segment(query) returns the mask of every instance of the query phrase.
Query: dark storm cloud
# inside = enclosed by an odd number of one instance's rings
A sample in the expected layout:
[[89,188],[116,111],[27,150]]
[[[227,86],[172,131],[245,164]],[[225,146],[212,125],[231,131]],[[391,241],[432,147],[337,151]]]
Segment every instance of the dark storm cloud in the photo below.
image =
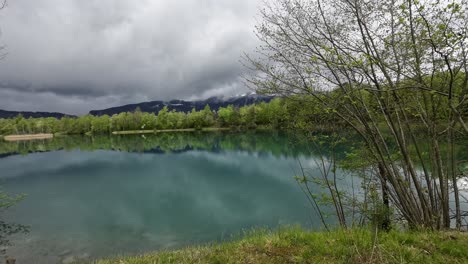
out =
[[245,69],[237,62],[243,51],[251,51],[257,44],[252,31],[259,1],[247,0],[187,0],[175,1],[159,0],[155,1],[107,0],[82,1],[74,0],[9,0],[8,7],[0,12],[1,43],[6,46],[9,55],[0,62],[0,108],[16,110],[46,110],[73,113],[84,113],[88,110],[147,100],[182,98],[197,98],[223,94],[228,95],[245,91],[239,77]]
[[41,86],[35,85],[33,86],[31,83],[23,84],[19,82],[17,83],[5,82],[7,83],[0,83],[0,89],[9,90],[26,93],[53,93],[58,95],[69,96],[89,97],[100,96],[105,96],[106,92],[97,88],[90,82],[82,82],[78,81],[73,83],[60,85],[61,86],[51,85],[45,84]]

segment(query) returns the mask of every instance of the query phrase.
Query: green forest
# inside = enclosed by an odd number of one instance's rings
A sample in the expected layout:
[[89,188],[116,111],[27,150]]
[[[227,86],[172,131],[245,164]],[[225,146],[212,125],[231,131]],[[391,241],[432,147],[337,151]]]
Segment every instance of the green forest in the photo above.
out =
[[208,104],[202,111],[193,110],[187,113],[183,112],[169,111],[166,105],[158,114],[142,112],[138,109],[132,112],[125,112],[111,116],[106,115],[100,116],[85,115],[76,118],[72,117],[56,118],[24,118],[20,116],[13,119],[0,119],[0,135],[21,134],[46,133],[77,134],[106,134],[116,131],[147,130],[186,129],[192,128],[196,129],[216,127],[223,128],[246,128],[251,129],[259,127],[281,129],[296,127],[302,123],[308,123],[314,119],[316,124],[321,120],[334,117],[317,109],[311,103],[309,108],[305,108],[298,100],[277,98],[270,102],[244,106],[238,108],[231,105],[227,107],[222,107],[216,111],[211,110]]
[[[109,134],[116,131],[160,130],[218,128],[251,129],[261,128],[266,129],[310,129],[340,127],[347,125],[337,114],[340,107],[349,104],[349,97],[336,90],[320,96],[324,99],[334,103],[335,107],[324,108],[319,104],[315,103],[313,96],[300,96],[278,97],[267,103],[266,102],[240,107],[229,106],[220,108],[216,111],[212,110],[208,104],[203,110],[198,111],[194,109],[190,112],[169,111],[166,105],[158,114],[143,112],[137,108],[132,112],[124,112],[112,116],[106,115],[99,116],[87,115],[76,117],[66,117],[59,119],[51,117],[45,118],[25,118],[20,115],[15,118],[5,119],[0,119],[0,135],[47,133],[74,134]],[[447,102],[433,99],[433,104],[437,104],[437,109],[446,109],[446,111],[436,111],[437,118],[441,120],[446,119],[449,112]],[[365,88],[357,91],[377,113],[378,103],[373,103],[369,92]],[[409,106],[405,111],[415,124],[420,123],[420,114]],[[403,91],[399,94],[404,101],[417,100],[407,91]],[[463,116],[468,116],[468,105],[461,110]],[[384,122],[384,118],[380,116],[380,122]],[[373,119],[379,121],[379,117],[377,116]],[[412,104],[419,104],[416,101]]]

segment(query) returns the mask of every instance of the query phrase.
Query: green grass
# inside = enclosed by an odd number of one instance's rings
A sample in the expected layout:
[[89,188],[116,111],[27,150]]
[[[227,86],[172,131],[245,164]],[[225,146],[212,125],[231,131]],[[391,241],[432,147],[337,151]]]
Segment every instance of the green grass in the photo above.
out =
[[236,241],[216,244],[210,246],[194,247],[173,251],[158,252],[141,256],[127,257],[96,261],[95,264],[134,264],[139,263],[143,264],[166,263],[448,263],[468,263],[468,234],[456,232],[402,232],[394,231],[387,233],[379,233],[375,241],[372,232],[364,229],[344,230],[338,230],[330,232],[307,232],[294,228],[272,232],[258,231],[247,234],[243,238]]
[[228,131],[232,129],[230,128],[224,128],[214,127],[211,127],[207,128],[202,128],[202,131]]
[[116,131],[112,132],[112,134],[117,135],[123,135],[140,134],[148,134],[155,133],[155,130],[132,130],[128,131]]
[[207,128],[203,128],[198,130],[194,128],[180,129],[173,129],[153,130],[138,130],[120,131],[116,131],[112,132],[112,134],[117,135],[121,135],[142,134],[150,134],[157,133],[178,132],[184,132],[205,131],[226,131],[231,129],[229,128],[224,128],[211,127]]

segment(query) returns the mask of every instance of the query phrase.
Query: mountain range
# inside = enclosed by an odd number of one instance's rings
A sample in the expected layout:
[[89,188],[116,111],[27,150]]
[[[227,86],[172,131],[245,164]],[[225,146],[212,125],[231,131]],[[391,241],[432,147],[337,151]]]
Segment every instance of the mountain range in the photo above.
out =
[[[205,100],[185,101],[186,100],[155,101],[145,102],[120,106],[99,110],[92,110],[88,113],[95,116],[120,114],[122,112],[130,112],[134,111],[138,108],[143,112],[158,113],[166,105],[170,111],[174,110],[176,111],[189,112],[194,108],[198,111],[203,109],[207,105],[209,105],[211,109],[216,111],[221,107],[226,107],[232,105],[238,107],[264,102],[269,102],[276,96],[268,95],[245,94],[240,96],[228,97],[212,97]],[[75,117],[72,115],[54,112],[38,112],[16,111],[12,111],[0,110],[0,118],[14,118],[20,114],[26,118],[53,117],[57,118],[68,117]]]
[[55,112],[40,112],[20,111],[13,111],[1,110],[0,108],[0,118],[14,118],[18,116],[18,115],[22,115],[24,118],[28,118],[33,117],[31,118],[51,117],[59,118],[66,117],[74,117],[76,116]]
[[158,113],[166,105],[171,112],[173,110],[183,112],[190,112],[193,108],[198,111],[203,109],[207,105],[209,105],[211,109],[216,111],[221,107],[226,107],[232,105],[238,107],[249,105],[262,102],[269,102],[276,96],[251,94],[246,94],[244,95],[226,98],[222,97],[212,97],[205,100],[189,101],[180,100],[162,101],[153,101],[127,105],[116,107],[100,110],[93,110],[89,112],[92,115],[98,116],[106,114],[111,115],[117,114],[123,112],[130,112],[134,111],[138,108],[143,112]]

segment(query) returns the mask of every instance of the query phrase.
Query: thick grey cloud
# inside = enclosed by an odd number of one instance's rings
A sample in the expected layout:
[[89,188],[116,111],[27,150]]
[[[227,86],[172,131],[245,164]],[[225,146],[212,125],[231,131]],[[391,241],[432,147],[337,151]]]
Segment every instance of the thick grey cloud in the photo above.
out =
[[91,0],[87,1],[71,0],[9,0],[7,8],[0,11],[1,43],[7,48],[7,57],[0,62],[0,109],[57,111],[82,114],[90,110],[147,100],[166,99],[190,99],[222,94],[229,95],[246,91],[239,77],[245,69],[238,62],[242,52],[250,52],[257,44],[253,29],[260,0],[180,0],[176,1],[160,0]]

